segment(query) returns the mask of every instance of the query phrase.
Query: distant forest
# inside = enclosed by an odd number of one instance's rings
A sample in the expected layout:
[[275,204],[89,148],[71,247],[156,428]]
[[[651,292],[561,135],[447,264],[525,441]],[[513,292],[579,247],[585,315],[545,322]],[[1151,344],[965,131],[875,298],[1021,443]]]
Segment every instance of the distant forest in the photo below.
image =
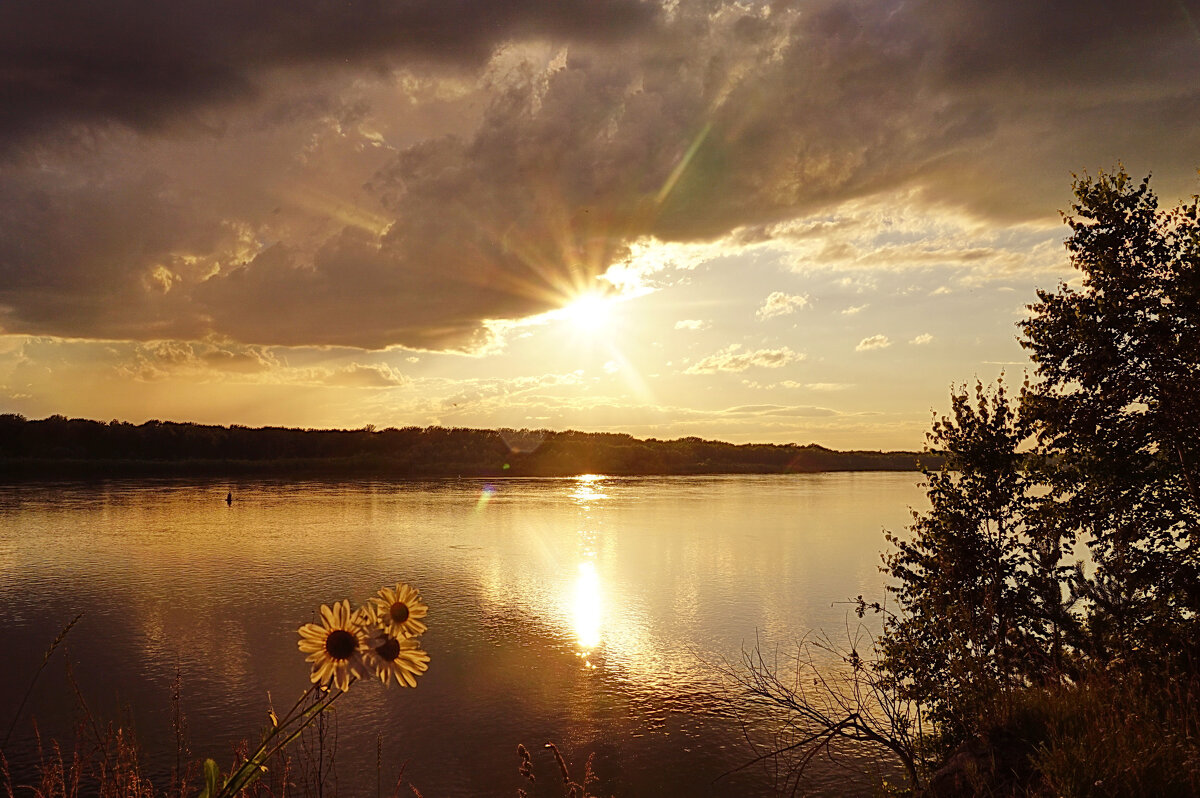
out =
[[716,474],[904,470],[941,467],[941,456],[911,452],[837,451],[815,445],[733,444],[690,437],[673,440],[637,439],[627,434],[423,427],[341,430],[229,427],[152,420],[139,425],[117,421],[107,423],[54,415],[42,420],[29,420],[18,414],[0,414],[0,478],[72,477],[192,474],[268,474],[345,475],[408,478],[460,476],[569,476],[587,473],[622,475]]

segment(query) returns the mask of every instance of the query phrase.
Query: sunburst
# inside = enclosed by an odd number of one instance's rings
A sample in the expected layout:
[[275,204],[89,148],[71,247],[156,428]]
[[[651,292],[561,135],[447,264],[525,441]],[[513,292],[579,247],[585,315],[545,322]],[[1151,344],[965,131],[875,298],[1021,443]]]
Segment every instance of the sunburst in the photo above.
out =
[[590,333],[598,333],[610,327],[612,320],[614,300],[599,293],[585,293],[572,301],[559,312],[574,327],[581,332]]

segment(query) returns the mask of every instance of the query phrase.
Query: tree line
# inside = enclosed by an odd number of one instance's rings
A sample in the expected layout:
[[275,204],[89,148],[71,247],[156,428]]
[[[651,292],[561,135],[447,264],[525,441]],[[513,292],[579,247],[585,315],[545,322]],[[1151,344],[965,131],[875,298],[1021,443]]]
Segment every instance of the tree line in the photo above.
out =
[[287,473],[408,477],[485,476],[567,476],[593,472],[614,475],[747,473],[797,473],[869,470],[916,470],[921,463],[938,462],[937,454],[919,455],[913,452],[837,451],[816,445],[734,444],[692,437],[670,440],[638,439],[626,434],[566,431],[425,427],[343,430],[256,428],[153,421],[137,425],[122,421],[102,422],[53,416],[38,421],[7,413],[0,416],[0,473],[13,477],[90,475]]

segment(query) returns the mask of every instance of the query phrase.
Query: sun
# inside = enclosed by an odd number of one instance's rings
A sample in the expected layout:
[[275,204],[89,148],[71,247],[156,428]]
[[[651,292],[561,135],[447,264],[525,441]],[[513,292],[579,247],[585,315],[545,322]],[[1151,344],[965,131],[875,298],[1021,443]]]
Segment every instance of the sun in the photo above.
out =
[[588,293],[577,298],[562,309],[561,314],[566,319],[577,329],[583,332],[595,333],[603,330],[610,326],[612,318],[612,299],[597,293]]

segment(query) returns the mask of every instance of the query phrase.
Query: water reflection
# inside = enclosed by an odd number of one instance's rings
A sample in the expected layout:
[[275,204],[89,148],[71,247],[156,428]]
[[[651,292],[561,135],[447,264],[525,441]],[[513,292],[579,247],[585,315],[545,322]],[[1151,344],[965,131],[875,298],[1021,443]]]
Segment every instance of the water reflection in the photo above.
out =
[[570,496],[578,503],[585,506],[591,501],[610,498],[598,488],[600,484],[605,478],[603,475],[587,474],[576,477],[576,485]]
[[579,564],[578,573],[575,583],[573,613],[575,634],[587,667],[594,667],[586,658],[601,642],[602,637],[603,593],[600,578],[593,562],[586,561]]
[[610,498],[600,488],[605,476],[595,474],[587,474],[576,477],[570,497],[581,510],[581,527],[577,531],[578,546],[582,560],[578,566],[578,573],[574,582],[571,609],[573,628],[580,655],[586,669],[596,669],[591,656],[602,641],[603,589],[596,562],[598,552],[597,535],[591,515],[594,501]]
[[[785,477],[635,479],[594,476],[565,480],[464,480],[425,484],[243,483],[230,511],[224,484],[0,486],[0,599],[9,649],[28,674],[65,618],[88,609],[70,640],[81,692],[100,716],[116,716],[128,706],[146,740],[172,740],[168,695],[176,672],[183,683],[193,751],[220,754],[262,723],[267,691],[301,692],[308,684],[294,634],[313,607],[343,594],[367,595],[387,579],[412,578],[438,609],[427,638],[435,666],[420,690],[382,696],[378,682],[354,689],[344,704],[353,719],[338,747],[340,791],[350,795],[374,794],[380,728],[384,761],[412,762],[405,772],[425,793],[499,798],[512,792],[496,781],[512,771],[511,750],[516,741],[568,740],[579,757],[595,752],[605,794],[716,797],[768,794],[769,782],[753,769],[713,785],[714,777],[745,762],[740,724],[712,702],[724,685],[708,663],[735,658],[759,633],[785,653],[793,631],[814,626],[834,630],[845,624],[847,594],[879,595],[879,527],[900,529],[923,496],[912,474]],[[48,668],[39,681],[37,715],[43,730],[73,729],[75,692],[61,668]],[[149,769],[166,774],[174,762],[173,747],[151,743]],[[15,707],[28,680],[0,680],[0,707]],[[37,758],[28,715],[18,726],[26,763]],[[468,751],[470,767],[447,767],[447,760]]]

